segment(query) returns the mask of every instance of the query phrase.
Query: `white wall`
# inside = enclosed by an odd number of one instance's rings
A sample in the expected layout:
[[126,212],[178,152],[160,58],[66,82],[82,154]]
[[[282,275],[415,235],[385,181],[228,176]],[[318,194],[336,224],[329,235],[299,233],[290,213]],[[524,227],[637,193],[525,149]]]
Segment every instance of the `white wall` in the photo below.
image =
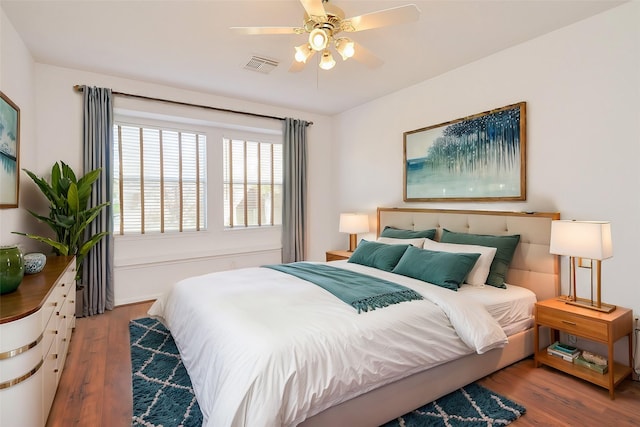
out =
[[[640,313],[640,293],[635,279],[637,245],[640,240],[640,169],[638,165],[640,150],[640,2],[632,2],[596,16],[340,114],[334,121],[334,173],[337,177],[336,187],[338,211],[360,210],[368,212],[373,220],[376,206],[403,206],[528,211],[559,211],[564,219],[611,220],[613,230],[614,258],[603,261],[603,301],[632,308],[636,314]],[[402,203],[403,160],[403,132],[445,122],[521,101],[527,101],[527,201],[507,203]],[[335,246],[344,245],[342,236],[334,234]],[[579,295],[589,296],[588,288],[579,289]],[[331,228],[337,229],[337,219]]]
[[[0,90],[14,102],[20,109],[20,147],[19,168],[32,168],[37,165],[36,130],[35,96],[34,83],[34,62],[29,52],[3,11],[0,8]],[[0,245],[19,244],[22,238],[10,232],[22,230],[30,220],[30,215],[22,208],[25,200],[29,198],[29,189],[20,184],[19,202],[20,208],[8,209],[0,209]]]

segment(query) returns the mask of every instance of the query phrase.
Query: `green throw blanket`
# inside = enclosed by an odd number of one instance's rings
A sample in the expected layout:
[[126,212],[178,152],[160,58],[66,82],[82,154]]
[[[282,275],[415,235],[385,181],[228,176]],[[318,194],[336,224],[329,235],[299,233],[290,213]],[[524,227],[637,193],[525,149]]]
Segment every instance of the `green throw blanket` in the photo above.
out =
[[401,302],[415,300],[422,300],[422,296],[413,290],[389,281],[347,270],[326,265],[301,262],[294,263],[262,266],[289,274],[318,285],[346,303],[354,307],[359,313],[384,307]]

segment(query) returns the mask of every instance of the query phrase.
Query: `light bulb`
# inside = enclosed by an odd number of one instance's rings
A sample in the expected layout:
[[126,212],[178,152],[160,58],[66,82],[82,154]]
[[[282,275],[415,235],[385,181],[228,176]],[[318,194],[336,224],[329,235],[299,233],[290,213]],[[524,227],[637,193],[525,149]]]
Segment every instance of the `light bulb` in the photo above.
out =
[[322,57],[320,62],[319,67],[325,70],[329,70],[333,68],[334,67],[336,63],[333,57],[329,51],[328,50],[324,50],[322,54]]
[[309,37],[309,44],[313,50],[321,51],[327,47],[328,41],[328,35],[323,29],[317,28],[310,32]]
[[354,42],[347,38],[339,38],[335,43],[336,49],[341,56],[343,60],[353,57],[355,53],[355,46]]

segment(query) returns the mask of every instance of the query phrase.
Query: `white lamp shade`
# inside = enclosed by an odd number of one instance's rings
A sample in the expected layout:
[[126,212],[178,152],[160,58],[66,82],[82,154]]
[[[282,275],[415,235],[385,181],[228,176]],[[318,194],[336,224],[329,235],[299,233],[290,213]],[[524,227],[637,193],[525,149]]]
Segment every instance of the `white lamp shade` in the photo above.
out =
[[369,232],[369,219],[367,214],[347,213],[343,213],[340,215],[339,232],[345,233],[354,234]]
[[560,255],[600,260],[606,259],[613,256],[610,222],[598,221],[585,221],[557,220],[552,222],[551,227],[551,232],[550,253]]

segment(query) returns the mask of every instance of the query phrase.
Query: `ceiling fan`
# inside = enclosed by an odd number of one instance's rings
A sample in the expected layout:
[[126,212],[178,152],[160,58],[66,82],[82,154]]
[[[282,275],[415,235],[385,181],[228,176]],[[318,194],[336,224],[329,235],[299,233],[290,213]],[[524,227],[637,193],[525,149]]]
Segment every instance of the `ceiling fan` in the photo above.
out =
[[326,0],[299,0],[305,10],[302,26],[298,27],[230,27],[233,32],[248,35],[288,34],[308,34],[308,41],[295,47],[295,59],[289,71],[301,71],[308,59],[318,52],[321,56],[319,67],[325,70],[332,69],[336,63],[329,48],[332,44],[344,61],[352,57],[356,60],[372,68],[380,66],[384,62],[365,48],[342,34],[367,30],[398,24],[411,22],[419,20],[420,11],[415,4],[411,4],[377,11],[346,19],[343,10],[331,4]]

